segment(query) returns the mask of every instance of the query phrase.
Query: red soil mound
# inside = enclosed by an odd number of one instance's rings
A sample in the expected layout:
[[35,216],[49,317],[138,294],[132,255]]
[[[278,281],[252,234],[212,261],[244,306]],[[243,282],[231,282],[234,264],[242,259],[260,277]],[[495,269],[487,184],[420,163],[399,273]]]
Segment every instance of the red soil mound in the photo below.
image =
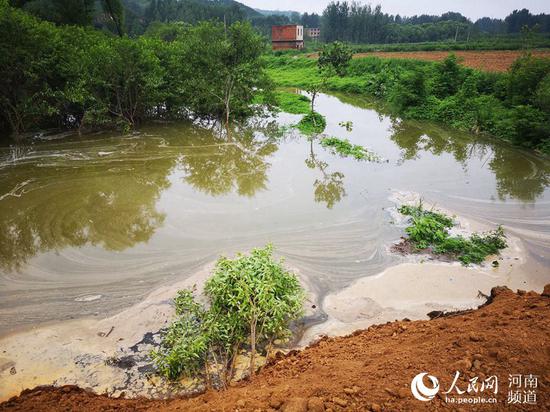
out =
[[[457,385],[464,392],[470,383],[478,377],[478,393],[470,392],[470,399],[496,397],[497,404],[476,405],[476,410],[510,410],[512,405],[515,410],[550,411],[550,284],[542,296],[533,292],[516,294],[506,288],[495,288],[492,292],[492,303],[477,310],[428,321],[401,321],[373,327],[347,337],[324,339],[303,351],[292,353],[267,367],[251,382],[242,382],[224,392],[211,391],[192,399],[178,399],[162,401],[113,399],[95,395],[75,387],[51,388],[36,388],[0,405],[0,411],[105,411],[110,410],[257,411],[278,410],[289,411],[370,410],[374,411],[421,410],[470,410],[474,406],[446,403],[445,398],[458,396],[456,390],[448,395],[444,394],[451,386],[456,371],[461,372]],[[421,372],[438,377],[440,386],[439,392],[432,401],[424,402],[414,399],[410,389],[412,379]],[[480,383],[495,375],[498,380],[497,395],[492,388],[480,392]],[[519,403],[508,404],[508,397]],[[430,387],[427,376],[423,382]]]

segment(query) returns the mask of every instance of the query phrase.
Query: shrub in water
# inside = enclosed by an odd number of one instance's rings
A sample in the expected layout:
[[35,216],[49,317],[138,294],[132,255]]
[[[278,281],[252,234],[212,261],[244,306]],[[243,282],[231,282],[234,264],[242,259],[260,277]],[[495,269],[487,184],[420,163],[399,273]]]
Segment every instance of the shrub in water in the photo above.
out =
[[436,254],[443,254],[451,256],[457,259],[466,265],[473,263],[482,263],[487,256],[496,254],[507,246],[503,229],[499,226],[495,231],[484,234],[479,234],[475,233],[468,239],[461,236],[450,236],[448,229],[452,227],[454,223],[451,218],[443,214],[423,209],[422,202],[417,206],[401,206],[398,212],[411,217],[411,225],[405,230],[409,236],[409,240],[416,249],[421,250],[430,250]]
[[326,126],[326,121],[325,117],[320,114],[316,112],[311,112],[303,117],[301,121],[297,124],[297,128],[303,133],[309,135],[317,134],[321,133],[325,130]]

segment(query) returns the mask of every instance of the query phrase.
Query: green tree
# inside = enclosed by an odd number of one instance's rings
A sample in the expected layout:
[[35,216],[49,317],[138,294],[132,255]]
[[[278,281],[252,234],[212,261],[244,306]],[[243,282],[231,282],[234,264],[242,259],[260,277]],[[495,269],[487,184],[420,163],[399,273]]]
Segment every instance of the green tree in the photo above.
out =
[[273,247],[269,245],[262,249],[255,249],[248,255],[238,255],[234,260],[222,257],[217,262],[213,275],[206,283],[205,294],[209,301],[208,310],[195,303],[191,291],[181,291],[175,300],[177,319],[168,329],[162,340],[161,347],[152,354],[161,373],[171,378],[176,378],[183,374],[196,376],[201,369],[205,370],[205,379],[210,382],[209,359],[212,358],[217,365],[222,367],[225,384],[231,378],[234,361],[240,347],[248,341],[251,349],[250,374],[251,379],[255,371],[255,360],[257,349],[260,344],[270,346],[274,339],[288,336],[290,322],[302,316],[304,293],[297,277],[283,267],[282,261],[275,261],[272,255]]
[[251,115],[254,111],[253,103],[255,95],[270,92],[273,87],[264,69],[264,63],[261,56],[267,48],[263,38],[257,34],[249,23],[237,22],[230,26],[213,22],[203,22],[194,27],[189,27],[178,41],[180,63],[174,62],[180,68],[177,87],[184,91],[182,95],[188,109],[196,115],[223,118],[227,125],[231,119]]
[[115,27],[117,34],[122,37],[124,33],[124,8],[120,0],[101,0],[103,9],[105,13],[109,16],[112,22]]
[[320,71],[334,71],[337,75],[342,77],[345,75],[353,55],[353,53],[350,47],[344,43],[336,41],[332,43],[324,45],[321,50],[319,55],[318,64]]

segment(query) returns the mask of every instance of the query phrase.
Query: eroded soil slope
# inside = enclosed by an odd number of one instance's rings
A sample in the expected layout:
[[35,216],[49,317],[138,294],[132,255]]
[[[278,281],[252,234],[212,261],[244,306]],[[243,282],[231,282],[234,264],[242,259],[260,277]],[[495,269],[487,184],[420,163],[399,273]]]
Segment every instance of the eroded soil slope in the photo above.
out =
[[[461,373],[456,385],[461,390],[466,391],[470,379],[478,378],[478,383],[493,375],[498,377],[497,404],[477,406],[476,410],[509,410],[510,375],[537,376],[536,382],[530,380],[529,393],[536,396],[535,404],[524,404],[527,388],[513,389],[520,392],[520,403],[512,405],[514,410],[550,411],[550,284],[542,295],[533,292],[516,294],[506,288],[495,288],[492,292],[492,302],[478,310],[427,321],[401,321],[373,327],[347,337],[324,339],[303,351],[292,353],[267,367],[251,382],[242,382],[224,392],[209,392],[195,398],[160,401],[114,399],[95,395],[74,387],[52,388],[40,388],[23,392],[20,396],[0,405],[0,410],[37,411],[175,410],[192,411],[239,411],[274,410],[294,411],[387,410],[471,410],[472,406],[447,404],[443,393],[449,389],[457,370]],[[439,378],[440,393],[430,402],[417,401],[412,395],[410,388],[411,380],[422,371]],[[472,395],[488,395],[489,391]]]

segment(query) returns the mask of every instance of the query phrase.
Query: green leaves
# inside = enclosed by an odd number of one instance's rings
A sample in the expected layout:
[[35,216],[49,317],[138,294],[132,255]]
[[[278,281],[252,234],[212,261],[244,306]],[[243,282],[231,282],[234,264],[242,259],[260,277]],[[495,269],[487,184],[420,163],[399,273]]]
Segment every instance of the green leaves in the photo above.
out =
[[507,247],[504,232],[502,227],[498,227],[495,231],[484,234],[480,234],[474,233],[469,240],[461,236],[457,236],[451,237],[448,231],[454,224],[453,220],[443,214],[432,211],[424,210],[421,203],[417,206],[410,206],[404,205],[399,208],[399,212],[403,214],[411,217],[411,225],[405,229],[415,249],[424,250],[428,249],[436,254],[445,254],[457,259],[466,265],[473,263],[482,263],[487,256],[497,254],[501,250]]
[[161,347],[151,354],[160,373],[171,379],[176,379],[182,375],[196,377],[204,369],[206,376],[210,373],[207,367],[209,357],[213,357],[226,375],[231,374],[230,369],[239,346],[249,340],[254,354],[256,344],[268,344],[274,340],[289,335],[289,323],[302,315],[302,308],[305,295],[297,277],[283,268],[282,261],[275,261],[272,256],[273,248],[269,245],[262,249],[255,249],[248,255],[239,255],[233,260],[223,257],[218,260],[213,275],[205,284],[205,293],[209,300],[208,310],[195,301],[191,290],[180,290],[174,301],[178,318],[169,327],[163,337]]
[[346,157],[350,156],[355,158],[357,160],[362,160],[374,162],[379,160],[378,156],[368,150],[362,146],[358,145],[354,145],[347,140],[339,139],[335,137],[327,137],[320,140],[323,147],[327,147],[331,148],[336,152],[342,156]]
[[321,50],[319,55],[318,64],[319,69],[322,73],[324,71],[335,72],[338,76],[343,77],[346,73],[348,67],[353,55],[353,51],[347,44],[337,41],[324,45]]
[[[176,24],[169,26],[170,32],[163,30],[135,39],[124,37],[118,38],[90,28],[70,26],[56,26],[33,17],[23,11],[12,8],[5,3],[0,3],[0,54],[4,57],[0,63],[0,128],[19,134],[24,131],[55,127],[76,128],[80,129],[84,126],[118,126],[124,131],[152,118],[182,117],[231,118],[244,117],[255,113],[254,96],[269,95],[273,86],[264,71],[264,61],[260,58],[265,49],[264,39],[247,23],[236,23],[226,28],[222,23],[205,22],[193,27]],[[122,34],[122,15],[119,1],[103,0],[119,33]]]
[[316,112],[310,112],[302,118],[296,127],[303,133],[307,135],[310,135],[322,133],[326,127],[326,120],[324,116]]

